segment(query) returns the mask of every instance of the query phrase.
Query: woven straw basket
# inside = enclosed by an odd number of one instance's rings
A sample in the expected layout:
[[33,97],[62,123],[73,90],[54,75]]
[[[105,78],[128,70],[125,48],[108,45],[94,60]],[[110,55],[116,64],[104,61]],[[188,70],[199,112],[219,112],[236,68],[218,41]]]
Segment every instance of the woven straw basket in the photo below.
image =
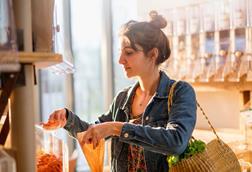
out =
[[[197,105],[200,109],[203,115],[207,121],[214,134],[216,138],[208,143],[204,152],[195,154],[195,155],[186,159],[183,159],[175,165],[172,166],[169,170],[169,172],[241,172],[241,169],[237,158],[235,154],[230,147],[226,144],[220,139],[205,113],[199,104],[197,102]],[[178,82],[177,80],[172,86],[169,93],[168,98],[168,110],[169,112],[171,105],[172,107],[172,98],[174,90],[175,87]]]
[[186,159],[182,159],[179,163],[173,166],[169,170],[169,172],[210,172],[217,171],[212,160],[210,160],[209,156],[207,151],[204,151],[204,152],[196,154],[195,155],[191,157]]

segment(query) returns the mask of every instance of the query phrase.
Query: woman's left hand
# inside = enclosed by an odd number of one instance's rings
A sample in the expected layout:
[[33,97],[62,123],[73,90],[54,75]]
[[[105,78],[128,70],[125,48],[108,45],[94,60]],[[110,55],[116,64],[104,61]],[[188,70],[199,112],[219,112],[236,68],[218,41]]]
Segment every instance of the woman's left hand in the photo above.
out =
[[79,135],[79,139],[81,143],[93,144],[93,148],[95,149],[98,145],[100,140],[107,137],[112,136],[119,136],[121,132],[121,127],[122,129],[123,123],[121,122],[103,122],[105,123],[95,124],[91,125],[88,129],[88,130],[84,132]]

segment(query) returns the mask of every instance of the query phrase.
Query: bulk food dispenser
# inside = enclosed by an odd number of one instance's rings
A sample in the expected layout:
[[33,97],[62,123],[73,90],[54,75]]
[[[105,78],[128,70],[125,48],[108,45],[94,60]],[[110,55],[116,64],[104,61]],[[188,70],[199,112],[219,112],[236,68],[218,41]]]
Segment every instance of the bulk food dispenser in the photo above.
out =
[[224,67],[226,63],[227,58],[229,54],[230,44],[230,11],[231,1],[229,0],[221,0],[223,1],[218,1],[215,3],[216,7],[218,10],[217,12],[215,30],[216,28],[215,35],[215,56],[213,61],[209,70],[213,70],[214,72],[213,80],[217,82],[223,82],[225,78]]
[[247,16],[246,25],[246,52],[244,56],[243,57],[242,65],[241,69],[243,69],[242,73],[246,72],[246,81],[252,81],[252,0],[247,0],[246,5],[247,9],[246,12]]
[[175,64],[179,64],[180,66],[179,70],[176,73],[177,76],[174,77],[177,79],[182,79],[186,76],[187,72],[186,67],[187,63],[186,58],[186,12],[185,8],[181,7],[182,8],[174,9],[173,10],[173,19],[174,17],[173,24],[173,34],[174,36],[172,42],[173,59],[174,64],[173,65],[176,66]]
[[196,63],[200,62],[199,50],[199,46],[200,40],[199,41],[200,35],[199,37],[200,27],[200,10],[199,5],[193,5],[186,7],[186,58],[185,56],[186,62],[186,67],[187,71],[185,77],[186,80],[190,82],[194,82],[199,72],[199,65]]
[[39,172],[68,172],[68,149],[64,141],[56,136],[56,131],[54,130],[49,130],[43,129],[43,127],[39,125],[35,125],[36,135],[36,171]]
[[199,55],[200,55],[199,59],[200,59],[198,63],[197,64],[199,67],[199,71],[197,75],[200,82],[209,82],[210,77],[214,75],[214,71],[209,69],[211,69],[211,64],[214,58],[215,50],[215,44],[214,40],[215,36],[214,37],[215,31],[215,14],[214,7],[215,4],[211,2],[207,2],[200,4],[200,21],[201,19],[200,26],[200,40]]
[[232,0],[231,3],[230,10],[231,8],[230,19],[230,44],[230,54],[227,59],[224,69],[224,76],[228,78],[228,81],[235,82],[239,82],[241,76],[242,77],[245,73],[245,71],[241,68],[244,64],[245,63],[246,65],[246,61],[242,60],[245,58],[243,56],[245,52],[246,44],[246,28],[245,30],[246,22],[246,0]]

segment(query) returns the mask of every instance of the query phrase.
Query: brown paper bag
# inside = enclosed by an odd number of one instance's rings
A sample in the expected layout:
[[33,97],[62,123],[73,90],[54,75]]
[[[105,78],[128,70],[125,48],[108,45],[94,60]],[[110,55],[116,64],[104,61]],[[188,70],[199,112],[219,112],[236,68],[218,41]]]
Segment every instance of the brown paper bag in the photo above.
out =
[[83,154],[84,154],[90,168],[91,172],[103,172],[104,154],[105,141],[104,139],[100,140],[99,144],[94,150],[93,148],[93,144],[83,144],[81,143],[79,138],[81,138],[81,133],[79,134],[78,132],[78,141],[82,149]]

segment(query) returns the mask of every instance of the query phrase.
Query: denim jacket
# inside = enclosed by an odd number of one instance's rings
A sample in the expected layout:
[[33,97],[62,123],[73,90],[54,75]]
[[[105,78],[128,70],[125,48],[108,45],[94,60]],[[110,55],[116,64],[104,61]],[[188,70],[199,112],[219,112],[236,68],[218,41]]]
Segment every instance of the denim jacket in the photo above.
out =
[[[169,113],[167,105],[169,90],[174,80],[171,80],[165,73],[161,71],[159,85],[155,94],[147,106],[142,117],[142,125],[127,123],[123,125],[121,133],[119,137],[112,137],[111,151],[111,171],[116,172],[126,172],[128,168],[127,155],[128,157],[128,144],[135,144],[143,147],[146,165],[148,172],[162,171],[167,172],[168,170],[168,165],[166,161],[167,155],[177,154],[181,154],[185,149],[191,136],[193,130],[195,126],[196,118],[196,102],[195,93],[192,87],[187,83],[181,80],[176,86],[173,95],[173,103]],[[110,121],[117,121],[128,122],[131,109],[131,100],[138,85],[138,82],[136,84],[119,92],[113,101],[108,112],[100,116],[98,122],[100,123]],[[76,133],[87,129],[90,124],[79,119],[80,118],[70,111],[68,111],[68,117],[66,126],[64,127],[72,136],[76,136]]]

